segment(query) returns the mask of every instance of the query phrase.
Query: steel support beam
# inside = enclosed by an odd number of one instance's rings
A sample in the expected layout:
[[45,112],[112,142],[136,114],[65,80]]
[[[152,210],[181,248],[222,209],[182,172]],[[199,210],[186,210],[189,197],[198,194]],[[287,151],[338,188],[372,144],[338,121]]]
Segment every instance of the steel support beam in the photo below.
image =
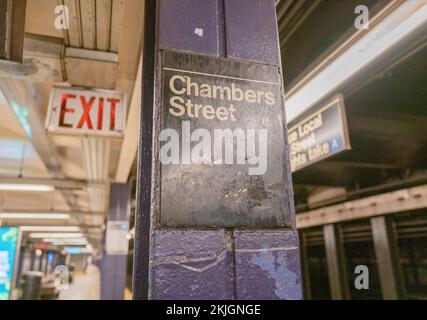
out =
[[311,288],[310,275],[309,266],[309,262],[308,247],[306,239],[306,235],[302,231],[299,236],[300,240],[300,245],[301,267],[302,279],[303,287],[304,299],[306,300],[310,300],[312,299]]
[[141,98],[142,75],[141,71],[142,67],[142,59],[140,59],[138,66],[138,70],[128,110],[128,114],[127,123],[118,162],[116,174],[116,182],[123,183],[127,182],[136,158],[138,143],[138,130],[140,114]]
[[118,63],[118,54],[116,53],[106,51],[102,51],[87,49],[71,47],[66,47],[65,50],[65,57],[83,59],[101,61],[105,62]]
[[390,192],[355,200],[345,202],[305,212],[297,215],[297,227],[300,229],[352,220],[358,219],[369,218],[377,216],[425,208],[427,207],[427,185],[422,185],[414,187]]
[[334,300],[342,300],[349,299],[350,297],[346,273],[345,266],[345,255],[341,237],[341,231],[339,225],[334,225],[331,224],[323,226],[324,238],[327,262],[328,272],[330,285],[331,297]]
[[371,222],[372,232],[380,282],[383,296],[383,299],[388,300],[406,299],[405,285],[399,261],[398,252],[398,247],[395,229],[392,221],[390,217],[382,216],[371,218]]
[[[126,283],[128,252],[109,252],[109,243],[106,243],[105,249],[101,264],[101,300],[123,300]],[[109,222],[117,221],[128,226],[130,214],[130,184],[124,184],[112,183],[110,189],[109,209],[107,218]],[[107,228],[106,238],[110,241],[109,237],[112,237],[115,242],[124,241],[129,241],[125,238],[119,238],[113,234],[117,231]]]

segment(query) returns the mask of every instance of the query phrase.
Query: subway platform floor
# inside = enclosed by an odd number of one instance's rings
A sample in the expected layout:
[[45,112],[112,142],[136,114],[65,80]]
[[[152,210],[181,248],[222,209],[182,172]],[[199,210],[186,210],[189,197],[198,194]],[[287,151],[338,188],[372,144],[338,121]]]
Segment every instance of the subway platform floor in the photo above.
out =
[[94,265],[89,265],[87,268],[85,273],[79,272],[75,272],[73,282],[70,284],[68,289],[61,290],[59,295],[58,300],[100,300],[100,273],[98,268]]

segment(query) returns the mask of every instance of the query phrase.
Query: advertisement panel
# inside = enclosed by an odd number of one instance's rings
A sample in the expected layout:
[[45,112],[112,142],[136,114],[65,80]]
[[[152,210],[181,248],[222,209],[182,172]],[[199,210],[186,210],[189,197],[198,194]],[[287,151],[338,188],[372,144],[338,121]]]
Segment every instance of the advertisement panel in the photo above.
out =
[[18,244],[19,240],[19,229],[14,227],[0,227],[0,300],[9,300],[13,286],[14,276],[14,269],[17,253]]

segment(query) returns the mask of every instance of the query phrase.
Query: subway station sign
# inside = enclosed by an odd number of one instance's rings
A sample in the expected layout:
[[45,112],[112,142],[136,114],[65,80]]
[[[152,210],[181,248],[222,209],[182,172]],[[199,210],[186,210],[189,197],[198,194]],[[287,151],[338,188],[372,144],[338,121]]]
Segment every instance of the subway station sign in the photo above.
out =
[[168,227],[262,227],[289,227],[293,224],[289,199],[290,190],[288,158],[285,152],[284,119],[281,78],[278,68],[274,66],[182,53],[163,51],[160,58],[161,68],[158,80],[160,98],[157,117],[160,123],[158,134],[158,151],[160,166],[160,225]]
[[95,136],[122,137],[124,133],[126,118],[126,95],[120,92],[105,90],[87,90],[69,87],[54,87],[51,92],[48,113],[46,121],[46,127],[49,133],[57,134],[76,135]]
[[327,103],[316,110],[309,110],[309,113],[304,114],[290,124],[288,132],[288,136],[292,173],[312,164],[332,156],[344,150],[351,149],[346,118],[344,103],[342,95],[337,95]]

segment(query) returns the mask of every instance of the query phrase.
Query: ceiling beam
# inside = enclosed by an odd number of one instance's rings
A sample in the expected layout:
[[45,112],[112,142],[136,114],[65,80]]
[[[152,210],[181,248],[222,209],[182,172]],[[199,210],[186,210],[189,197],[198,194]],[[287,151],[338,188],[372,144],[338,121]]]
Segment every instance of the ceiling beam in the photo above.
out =
[[379,163],[369,162],[347,161],[344,160],[340,161],[328,161],[324,163],[334,168],[335,168],[339,166],[347,168],[356,168],[373,169],[378,170],[376,169],[393,170],[401,170],[402,168],[403,167],[396,164]]
[[[64,175],[61,171],[59,157],[54,146],[50,141],[45,131],[43,121],[39,112],[40,108],[39,104],[41,100],[39,93],[32,83],[25,79],[6,78],[0,78],[0,88],[8,102],[10,107],[14,113],[27,137],[33,146],[50,175],[54,178],[64,178]],[[76,200],[73,196],[68,193],[62,194],[69,208],[74,211],[79,210]]]
[[303,23],[316,8],[321,2],[321,0],[312,0],[304,9],[297,18],[295,22],[291,24],[291,25],[287,31],[286,29],[284,33],[283,31],[283,35],[280,39],[280,46],[284,46],[287,40],[293,36],[295,32]]
[[142,59],[140,59],[138,66],[138,71],[128,111],[127,123],[121,149],[115,178],[116,182],[125,183],[128,179],[136,156],[138,143],[139,129],[139,113],[141,105],[141,97],[142,79],[141,75],[142,65]]
[[143,34],[144,16],[144,1],[138,0],[126,0],[123,5],[122,22],[119,39],[118,48],[118,63],[115,90],[126,92],[129,98],[131,96],[137,72],[136,68],[140,60]]
[[40,102],[40,97],[35,88],[28,80],[22,79],[0,78],[0,87],[9,105],[23,129],[27,137],[32,144],[42,160],[45,166],[54,177],[58,177],[61,175],[59,158],[57,153],[50,142],[46,134],[41,116],[38,111],[37,103]]
[[111,141],[106,139],[91,137],[81,139],[81,144],[83,163],[85,169],[87,180],[96,184],[103,184],[105,187],[101,189],[89,187],[88,189],[90,201],[91,210],[96,211],[106,211],[107,202],[106,200],[108,193],[108,187],[107,183],[109,176],[109,171],[111,151]]
[[65,50],[65,56],[71,58],[78,58],[83,59],[100,61],[116,63],[118,62],[118,56],[116,53],[105,51],[101,51],[89,49],[78,48],[70,47],[66,47]]
[[398,190],[355,200],[349,201],[335,205],[325,207],[301,213],[296,215],[297,224],[297,228],[301,229],[353,220],[366,218],[370,218],[376,216],[408,211],[425,208],[427,207],[427,184],[415,187]]
[[[79,48],[75,47],[65,47],[63,41],[60,39],[30,34],[26,34],[24,43],[23,64],[0,60],[0,75],[12,77],[27,77],[33,81],[42,82],[62,82],[67,81],[75,85],[114,89],[116,77],[110,75],[115,74],[118,67],[119,57],[117,53],[92,49]],[[99,79],[93,76],[94,70],[96,74],[103,71],[105,79]]]

